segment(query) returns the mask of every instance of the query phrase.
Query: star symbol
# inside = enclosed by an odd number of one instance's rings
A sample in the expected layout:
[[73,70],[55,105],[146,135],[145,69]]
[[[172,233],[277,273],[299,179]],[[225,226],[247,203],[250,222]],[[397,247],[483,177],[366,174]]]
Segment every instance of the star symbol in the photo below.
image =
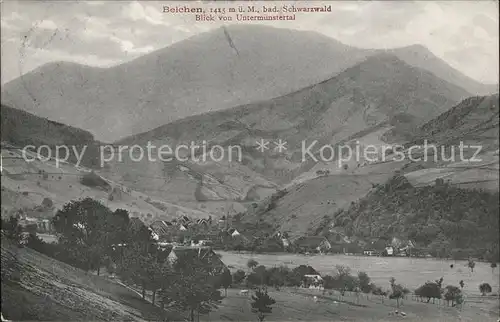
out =
[[276,144],[275,150],[276,150],[281,153],[282,152],[288,149],[286,147],[287,142],[280,139],[279,138],[278,143],[274,142],[275,146]]
[[269,146],[269,141],[263,140],[265,139],[260,139],[260,141],[256,141],[257,146],[256,149],[263,153],[265,150],[269,149],[268,144]]

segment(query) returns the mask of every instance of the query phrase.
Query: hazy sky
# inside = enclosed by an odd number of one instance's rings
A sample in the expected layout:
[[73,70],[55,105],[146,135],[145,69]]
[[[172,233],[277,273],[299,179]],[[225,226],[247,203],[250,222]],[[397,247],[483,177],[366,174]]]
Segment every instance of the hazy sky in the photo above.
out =
[[[45,63],[53,61],[71,61],[94,66],[109,66],[123,62],[205,31],[220,27],[222,23],[206,22],[195,22],[192,14],[168,14],[162,12],[164,5],[216,6],[212,1],[173,2],[169,1],[159,2],[147,1],[133,2],[121,1],[74,1],[33,2],[24,0],[17,2],[8,0],[1,3],[1,60],[2,84]],[[479,81],[487,83],[497,83],[499,75],[499,31],[498,2],[486,0],[482,1],[451,1],[435,2],[427,1],[405,2],[377,1],[357,2],[330,1],[302,3],[298,1],[287,2],[298,6],[332,4],[332,13],[297,13],[297,21],[266,22],[277,27],[317,31],[347,44],[367,48],[387,48],[404,46],[418,43],[427,47],[438,56],[463,73]],[[229,1],[218,6],[231,6]],[[243,1],[244,6],[248,5],[250,1]],[[253,2],[257,7],[262,3]],[[286,2],[276,2],[278,6]],[[234,6],[242,3],[232,2]]]

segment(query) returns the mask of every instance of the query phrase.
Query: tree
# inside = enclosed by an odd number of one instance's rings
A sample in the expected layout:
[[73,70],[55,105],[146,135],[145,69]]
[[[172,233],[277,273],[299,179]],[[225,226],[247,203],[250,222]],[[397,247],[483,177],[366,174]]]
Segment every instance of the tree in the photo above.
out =
[[46,197],[47,198],[44,198],[42,202],[42,206],[46,208],[51,208],[53,205],[53,203],[51,199]]
[[472,274],[474,272],[475,262],[471,259],[469,259],[468,262],[467,266],[468,266],[471,271]]
[[249,259],[247,262],[247,268],[248,266],[249,270],[252,270],[258,266],[258,262],[257,261],[253,259]]
[[464,281],[462,280],[460,280],[459,284],[462,290],[464,287]]
[[145,298],[145,294],[148,289],[153,290],[153,295],[158,287],[161,277],[157,275],[161,270],[161,266],[158,262],[156,257],[145,249],[143,245],[136,243],[138,244],[133,244],[125,248],[123,252],[123,260],[118,270],[118,274],[123,280],[141,287],[142,291],[142,297]]
[[238,284],[242,283],[245,278],[246,274],[243,270],[237,270],[233,275],[233,282],[234,284]]
[[482,295],[483,296],[484,296],[488,293],[491,293],[492,291],[492,287],[487,283],[483,283],[479,285],[479,289]]
[[496,267],[497,267],[497,263],[495,262],[491,262],[490,266],[492,270],[492,272],[493,274]]
[[253,312],[257,313],[259,321],[264,321],[265,315],[272,313],[272,306],[277,302],[269,296],[266,288],[260,288],[255,291],[255,295],[252,296],[252,301],[251,306]]
[[69,250],[68,254],[70,262],[76,263],[88,270],[97,270],[98,274],[105,254],[109,251],[118,227],[113,224],[113,214],[110,209],[99,202],[90,198],[70,202],[63,206],[63,208],[57,212],[53,219],[54,227],[59,236],[59,243]]
[[371,285],[370,284],[370,278],[367,274],[366,272],[359,272],[358,275],[359,287],[363,293],[369,293],[372,289]]
[[461,302],[462,296],[461,289],[455,286],[449,285],[447,286],[446,286],[444,294],[444,299],[449,302],[450,301],[452,302],[452,306],[455,306],[456,302]]
[[190,313],[190,321],[194,321],[194,313],[203,314],[207,314],[219,304],[222,298],[220,293],[217,289],[220,281],[219,276],[213,275],[210,264],[197,257],[193,257],[188,254],[179,254],[177,260],[174,262],[173,269],[177,277],[174,284],[169,289],[165,288],[163,293],[168,297],[173,299],[174,306],[180,310],[188,310]]
[[5,233],[7,238],[17,244],[21,243],[21,236],[22,230],[17,216],[10,216],[8,221],[4,221],[2,218],[2,225],[1,229],[6,232]]
[[359,282],[357,278],[351,275],[351,271],[349,267],[338,265],[336,265],[337,273],[333,278],[333,288],[340,289],[343,296],[346,291],[354,291],[358,286]]
[[426,282],[426,283],[415,290],[415,295],[416,295],[423,298],[427,298],[427,302],[430,302],[431,299],[440,299],[441,297],[442,291],[440,283],[439,284],[437,280],[436,282]]
[[392,276],[390,280],[391,288],[391,293],[389,296],[390,299],[396,299],[397,301],[397,305],[398,309],[400,305],[400,299],[403,298],[404,298],[405,294],[409,293],[409,290],[400,285],[395,283],[395,278],[393,277]]
[[231,286],[232,282],[232,277],[230,271],[227,269],[225,269],[223,273],[220,277],[220,283],[223,288],[224,288],[225,292],[225,296],[227,296],[227,289]]

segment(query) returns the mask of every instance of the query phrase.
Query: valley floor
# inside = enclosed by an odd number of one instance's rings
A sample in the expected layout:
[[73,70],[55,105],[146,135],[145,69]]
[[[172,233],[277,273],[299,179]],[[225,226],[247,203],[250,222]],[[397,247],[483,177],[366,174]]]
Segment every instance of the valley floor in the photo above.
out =
[[[165,311],[140,298],[139,294],[127,287],[105,277],[89,274],[41,254],[28,248],[20,248],[2,240],[2,313],[5,318],[16,321],[27,320],[68,320],[145,321],[184,320],[177,314]],[[334,291],[332,293],[298,288],[283,288],[279,291],[269,287],[269,293],[276,301],[271,314],[267,317],[265,321],[322,321],[326,320],[345,321],[393,321],[397,320],[422,321],[491,321],[498,318],[498,298],[482,298],[472,299],[460,310],[455,308],[429,303],[423,303],[410,299],[404,300],[399,310],[405,312],[405,317],[390,314],[397,309],[396,301],[373,296],[347,294],[343,297]],[[209,314],[200,316],[200,321],[255,321],[258,317],[250,310],[251,295],[240,295],[240,289],[227,289],[227,295],[217,309]]]

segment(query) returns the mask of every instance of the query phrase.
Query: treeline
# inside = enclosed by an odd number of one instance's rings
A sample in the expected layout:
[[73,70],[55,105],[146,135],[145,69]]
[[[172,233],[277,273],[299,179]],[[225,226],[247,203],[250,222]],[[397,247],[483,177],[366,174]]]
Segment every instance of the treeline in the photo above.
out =
[[412,186],[404,176],[398,174],[385,184],[376,186],[370,194],[356,203],[353,202],[348,210],[339,212],[334,216],[333,224],[338,227],[343,227],[347,235],[368,239],[375,236],[390,239],[394,237],[415,241],[419,248],[423,248],[434,257],[464,259],[472,257],[497,263],[500,259],[499,252],[499,223],[498,219],[499,207],[499,193],[482,190],[465,189],[454,187],[441,179],[437,179],[435,185],[417,188]]
[[219,288],[227,288],[231,283],[231,276],[228,270],[214,268],[213,257],[201,258],[190,253],[179,253],[175,261],[168,260],[169,249],[165,250],[157,247],[148,228],[143,225],[136,225],[129,219],[128,212],[120,209],[112,211],[101,203],[89,198],[81,200],[71,201],[58,211],[53,219],[53,224],[58,236],[58,243],[45,243],[33,233],[26,237],[14,216],[6,221],[2,220],[2,228],[3,236],[19,244],[24,240],[27,246],[56,259],[87,271],[94,271],[100,274],[101,268],[105,267],[109,273],[114,274],[128,284],[141,290],[144,299],[149,291],[153,304],[167,305],[181,312],[189,312],[189,320],[194,321],[196,313],[205,314],[216,308],[222,297]]

